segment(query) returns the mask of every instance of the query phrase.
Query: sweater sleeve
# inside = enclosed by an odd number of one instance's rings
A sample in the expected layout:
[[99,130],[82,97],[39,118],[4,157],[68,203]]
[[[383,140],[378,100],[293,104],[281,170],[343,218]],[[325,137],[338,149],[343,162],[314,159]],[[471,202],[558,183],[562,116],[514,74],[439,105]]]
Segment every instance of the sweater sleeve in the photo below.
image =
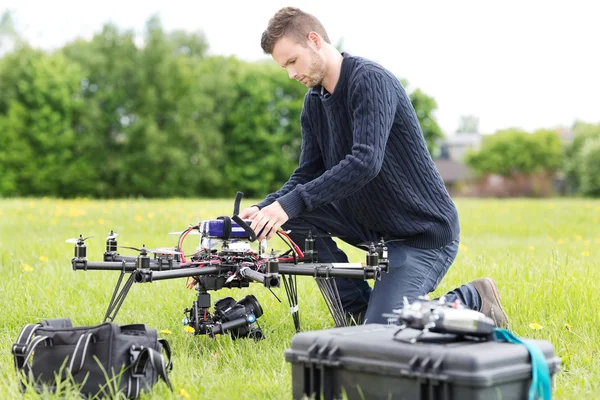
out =
[[323,174],[308,182],[299,184],[278,199],[290,219],[305,211],[310,211],[321,206],[346,197],[358,190],[376,177],[382,166],[387,141],[394,119],[397,103],[396,97],[392,95],[391,90],[392,85],[387,82],[387,76],[378,71],[372,70],[363,71],[351,81],[348,89],[350,122],[349,126],[352,131],[353,146],[350,153],[336,165],[327,170]]
[[305,101],[300,120],[301,120],[302,141],[301,146],[301,152],[299,161],[299,165],[279,191],[269,194],[264,200],[257,204],[260,209],[272,203],[291,191],[299,185],[307,183],[323,173],[324,169],[324,165],[320,148],[311,125],[306,111],[309,106],[308,101]]

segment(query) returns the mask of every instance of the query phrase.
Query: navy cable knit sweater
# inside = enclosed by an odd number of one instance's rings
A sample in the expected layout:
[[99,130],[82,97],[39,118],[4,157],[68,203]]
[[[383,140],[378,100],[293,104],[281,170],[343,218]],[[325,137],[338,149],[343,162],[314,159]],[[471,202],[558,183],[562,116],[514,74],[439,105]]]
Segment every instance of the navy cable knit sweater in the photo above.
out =
[[423,248],[443,247],[459,235],[459,223],[457,211],[429,154],[416,114],[404,89],[396,77],[377,63],[344,53],[340,77],[333,94],[324,96],[322,87],[311,88],[306,95],[301,116],[302,136],[302,147],[299,166],[279,191],[268,196],[257,206],[261,208],[277,200],[290,219],[326,204],[334,203],[365,227],[387,237],[404,238],[407,245]]

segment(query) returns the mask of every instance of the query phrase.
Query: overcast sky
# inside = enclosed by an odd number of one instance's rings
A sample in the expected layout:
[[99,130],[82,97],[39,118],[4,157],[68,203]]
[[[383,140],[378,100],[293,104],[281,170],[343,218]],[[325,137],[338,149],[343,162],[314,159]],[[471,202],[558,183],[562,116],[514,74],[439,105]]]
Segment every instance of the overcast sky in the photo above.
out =
[[542,1],[462,1],[458,0],[420,1],[378,0],[358,1],[340,0],[256,1],[225,0],[167,1],[147,0],[138,2],[123,0],[81,1],[1,0],[0,11],[11,10],[18,29],[33,45],[45,48],[56,48],[78,36],[90,37],[107,22],[142,33],[146,21],[154,14],[159,15],[165,29],[202,30],[207,37],[211,54],[235,55],[249,61],[266,58],[260,47],[260,37],[269,19],[280,7],[292,5],[314,14],[321,20],[334,44],[343,39],[344,49],[352,54],[372,58],[409,82],[409,90],[419,87],[438,102],[437,119],[445,133],[450,134],[457,128],[461,116],[470,114],[480,118],[480,132],[487,133],[510,127],[518,127],[528,130],[570,125],[576,120],[600,123],[600,3],[594,0]]

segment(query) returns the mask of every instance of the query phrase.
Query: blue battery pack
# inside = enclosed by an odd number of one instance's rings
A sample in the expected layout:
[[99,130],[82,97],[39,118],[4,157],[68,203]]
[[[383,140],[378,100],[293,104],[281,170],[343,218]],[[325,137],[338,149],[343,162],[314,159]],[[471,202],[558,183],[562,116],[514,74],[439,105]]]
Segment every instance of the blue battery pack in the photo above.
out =
[[[200,225],[200,233],[206,237],[217,238],[223,238],[224,236],[225,220],[213,219],[215,220],[207,220],[203,221]],[[234,221],[232,219],[231,224],[231,231],[230,238],[249,238],[249,237],[246,231]],[[252,221],[248,220],[244,220],[249,226]]]

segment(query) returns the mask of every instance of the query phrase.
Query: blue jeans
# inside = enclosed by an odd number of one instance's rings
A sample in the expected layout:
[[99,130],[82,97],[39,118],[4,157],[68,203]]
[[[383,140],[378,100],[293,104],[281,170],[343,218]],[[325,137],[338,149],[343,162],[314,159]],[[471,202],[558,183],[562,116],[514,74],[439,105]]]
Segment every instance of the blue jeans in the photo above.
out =
[[[422,249],[409,246],[400,241],[387,241],[389,266],[388,272],[382,274],[381,280],[377,280],[372,290],[366,280],[347,278],[335,278],[341,301],[346,313],[353,316],[364,315],[364,323],[386,323],[387,319],[381,315],[402,307],[404,296],[410,302],[435,290],[453,262],[458,251],[459,237],[444,247],[431,249]],[[330,236],[336,237],[349,244],[355,246],[365,242],[378,242],[381,237],[378,233],[365,228],[343,213],[334,205],[327,205],[301,215],[286,222],[282,228],[291,231],[290,236],[297,245],[304,250],[304,241],[309,231],[317,235],[315,248],[318,252],[318,261],[326,263],[333,262],[348,262],[347,255],[341,250]],[[480,310],[480,297],[473,285],[465,284],[445,294],[447,301],[460,300],[467,308]]]

